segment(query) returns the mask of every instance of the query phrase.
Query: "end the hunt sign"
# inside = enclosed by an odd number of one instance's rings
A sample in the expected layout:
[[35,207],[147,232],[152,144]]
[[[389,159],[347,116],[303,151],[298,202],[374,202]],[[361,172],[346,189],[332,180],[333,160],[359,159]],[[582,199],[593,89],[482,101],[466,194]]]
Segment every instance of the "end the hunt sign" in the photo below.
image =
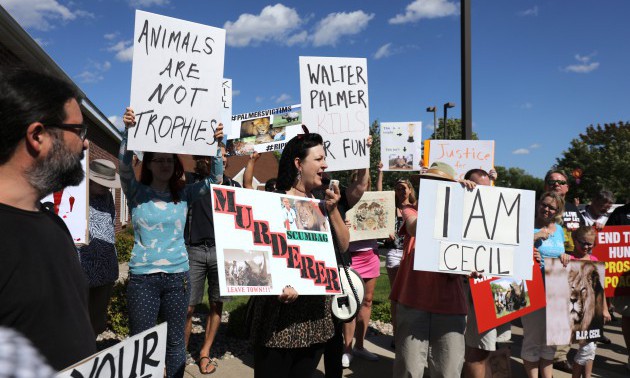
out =
[[601,261],[605,262],[605,293],[606,297],[621,296],[630,296],[630,226],[606,226],[603,230],[598,232],[593,254]]

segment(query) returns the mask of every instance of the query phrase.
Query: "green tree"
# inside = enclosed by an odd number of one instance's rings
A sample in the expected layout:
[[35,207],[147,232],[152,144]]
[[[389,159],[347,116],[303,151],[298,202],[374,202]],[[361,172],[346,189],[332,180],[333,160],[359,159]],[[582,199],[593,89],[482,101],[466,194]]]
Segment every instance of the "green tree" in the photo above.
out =
[[527,190],[532,190],[536,192],[536,198],[538,198],[544,189],[544,183],[543,179],[535,177],[527,173],[523,169],[514,167],[510,168],[500,166],[494,166],[498,177],[496,182],[496,186],[513,188]]
[[[621,122],[594,126],[587,126],[586,131],[571,141],[570,146],[557,161],[557,167],[563,170],[568,174],[571,184],[570,199],[577,197],[584,203],[588,202],[599,190],[606,189],[611,191],[616,195],[618,203],[630,200],[630,186],[627,179],[630,168],[630,122]],[[578,183],[572,173],[579,169],[582,173]]]
[[[462,139],[461,119],[453,118],[449,118],[447,121],[448,140],[455,140]],[[430,139],[444,139],[444,121],[440,118],[438,121],[438,126],[434,133],[432,133]],[[474,131],[472,134],[472,140],[479,140],[478,136]]]

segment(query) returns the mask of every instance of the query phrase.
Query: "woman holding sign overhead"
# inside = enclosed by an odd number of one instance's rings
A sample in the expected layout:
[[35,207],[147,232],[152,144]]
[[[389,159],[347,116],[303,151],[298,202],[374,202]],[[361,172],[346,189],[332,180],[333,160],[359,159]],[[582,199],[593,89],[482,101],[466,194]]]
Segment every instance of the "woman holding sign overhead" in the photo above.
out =
[[[280,296],[254,297],[251,318],[251,336],[254,348],[254,363],[255,377],[309,377],[313,374],[322,355],[326,341],[332,337],[334,333],[330,296],[299,296],[295,289],[287,285]],[[349,233],[337,208],[337,204],[340,198],[339,188],[335,186],[330,189],[322,190],[322,174],[327,167],[323,141],[320,135],[311,133],[303,126],[305,133],[297,136],[289,141],[283,151],[278,170],[277,191],[291,195],[324,200],[331,226],[331,232],[339,251],[345,251],[349,243]]]
[[[132,151],[127,150],[127,130],[135,125],[135,116],[132,108],[127,108],[123,118],[126,128],[120,149],[120,175],[122,188],[127,198],[135,233],[134,245],[129,263],[130,275],[127,296],[131,335],[137,334],[155,326],[159,314],[168,324],[166,358],[166,377],[183,377],[186,362],[184,336],[184,329],[190,292],[188,255],[185,248],[183,232],[189,203],[210,190],[210,184],[222,182],[223,166],[220,156],[213,159],[210,176],[206,180],[190,185],[182,185],[183,168],[176,154],[144,152],[140,181],[136,180],[132,166]],[[221,123],[213,135],[216,141],[224,136]]]

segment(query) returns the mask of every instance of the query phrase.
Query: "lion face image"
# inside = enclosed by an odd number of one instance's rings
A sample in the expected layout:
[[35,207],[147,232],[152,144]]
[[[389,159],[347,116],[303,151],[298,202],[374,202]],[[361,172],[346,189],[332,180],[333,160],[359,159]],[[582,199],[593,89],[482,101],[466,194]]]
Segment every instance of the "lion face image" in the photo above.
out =
[[568,303],[572,331],[581,331],[590,329],[592,324],[602,324],[602,316],[604,291],[596,265],[589,263],[584,263],[581,268],[578,264],[572,264],[571,269],[568,274],[568,282],[570,290],[570,295]]
[[320,231],[321,227],[318,221],[319,218],[315,212],[314,206],[310,202],[304,201],[296,201],[296,207],[298,222],[298,228],[304,230],[316,231]]

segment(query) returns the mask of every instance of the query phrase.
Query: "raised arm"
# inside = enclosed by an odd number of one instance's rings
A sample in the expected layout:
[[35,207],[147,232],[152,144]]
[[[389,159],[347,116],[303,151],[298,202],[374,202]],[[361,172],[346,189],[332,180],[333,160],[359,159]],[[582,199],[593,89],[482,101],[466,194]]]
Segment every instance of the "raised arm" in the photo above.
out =
[[136,123],[135,118],[135,113],[131,107],[127,107],[123,117],[125,128],[120,146],[119,155],[119,167],[121,187],[125,195],[129,199],[133,198],[137,189],[138,183],[135,177],[132,164],[133,160],[133,152],[127,150],[128,129],[135,126]]
[[[351,208],[354,207],[361,198],[364,192],[368,190],[369,180],[369,168],[358,170],[357,175],[357,180],[349,185],[346,191],[346,195],[349,207]],[[367,139],[366,143],[369,151],[372,145],[372,136],[370,135]]]
[[376,184],[376,190],[378,191],[382,191],[383,189],[383,172],[382,167],[383,169],[383,163],[381,162],[379,162],[378,167],[378,174]]
[[254,151],[250,156],[250,158],[247,164],[244,172],[243,181],[243,188],[253,189],[253,183],[254,171],[255,165],[260,156],[260,154]]

